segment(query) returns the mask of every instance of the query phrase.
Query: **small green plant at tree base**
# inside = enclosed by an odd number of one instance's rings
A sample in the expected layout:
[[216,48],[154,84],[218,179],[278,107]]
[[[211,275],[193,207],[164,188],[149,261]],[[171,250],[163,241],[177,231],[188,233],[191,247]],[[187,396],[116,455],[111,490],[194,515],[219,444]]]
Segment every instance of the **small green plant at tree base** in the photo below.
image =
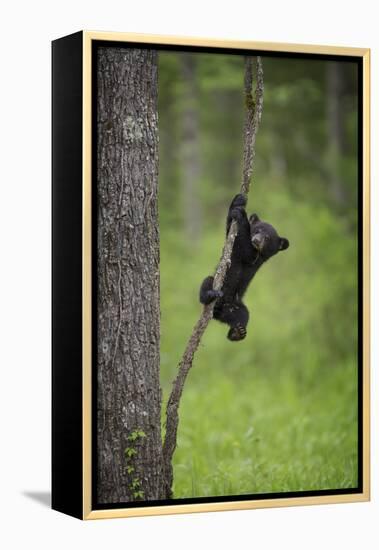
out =
[[128,440],[133,442],[140,438],[142,438],[146,437],[146,435],[144,431],[138,429],[138,430],[133,431],[127,438]]
[[137,453],[136,449],[135,449],[132,447],[127,447],[124,452],[128,459],[136,455]]
[[[130,462],[133,458],[137,456],[137,449],[132,445],[139,442],[137,441],[146,437],[146,433],[140,429],[136,429],[130,433],[127,439],[131,444],[125,448],[124,453],[127,461],[126,472],[130,477],[135,472],[135,468]],[[141,483],[140,479],[135,476],[131,480],[129,486],[135,499],[143,499],[144,495],[144,491],[140,489]]]
[[140,482],[138,478],[134,478],[132,481],[131,486],[133,489],[137,489],[140,485]]

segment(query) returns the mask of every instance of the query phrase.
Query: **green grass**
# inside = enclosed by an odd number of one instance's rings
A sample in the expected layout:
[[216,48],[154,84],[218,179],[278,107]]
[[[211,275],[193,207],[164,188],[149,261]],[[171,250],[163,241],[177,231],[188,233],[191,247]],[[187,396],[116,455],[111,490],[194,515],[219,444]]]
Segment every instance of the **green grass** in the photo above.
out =
[[256,368],[251,368],[248,376],[226,376],[222,373],[206,376],[209,388],[202,382],[200,369],[191,376],[182,403],[178,447],[175,456],[175,478],[174,493],[177,498],[201,496],[329,489],[355,486],[357,466],[356,458],[355,401],[354,366],[333,369],[320,383],[308,388],[286,376],[270,376]]
[[[186,383],[181,403],[178,445],[174,458],[174,493],[176,498],[315,490],[353,487],[357,485],[357,431],[356,302],[356,279],[350,264],[355,257],[355,240],[347,238],[345,228],[326,210],[313,211],[304,203],[291,204],[288,198],[275,195],[277,201],[265,206],[265,216],[292,242],[289,250],[275,257],[263,267],[249,289],[246,301],[251,313],[247,339],[235,344],[226,339],[227,327],[212,320],[206,331]],[[165,402],[187,339],[202,309],[198,301],[198,289],[203,278],[214,271],[223,245],[223,226],[208,229],[195,250],[174,231],[161,224],[161,359],[162,384]],[[289,219],[283,219],[283,212],[294,211],[296,215]]]

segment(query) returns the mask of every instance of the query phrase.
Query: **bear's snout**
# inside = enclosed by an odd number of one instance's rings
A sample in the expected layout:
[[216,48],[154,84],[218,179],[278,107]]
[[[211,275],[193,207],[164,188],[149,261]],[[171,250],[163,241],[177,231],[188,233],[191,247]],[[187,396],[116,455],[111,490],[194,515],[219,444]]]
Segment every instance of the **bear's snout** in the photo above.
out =
[[252,244],[257,250],[261,251],[264,245],[265,239],[264,235],[263,235],[260,233],[256,233],[256,234],[252,236],[251,240]]

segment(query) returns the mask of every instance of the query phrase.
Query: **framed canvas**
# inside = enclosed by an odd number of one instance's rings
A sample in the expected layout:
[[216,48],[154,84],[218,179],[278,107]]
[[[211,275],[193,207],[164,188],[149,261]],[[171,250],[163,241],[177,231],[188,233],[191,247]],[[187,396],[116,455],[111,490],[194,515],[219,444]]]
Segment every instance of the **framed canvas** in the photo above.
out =
[[232,41],[85,31],[53,41],[53,267],[52,508],[82,519],[365,501],[369,499],[369,49]]

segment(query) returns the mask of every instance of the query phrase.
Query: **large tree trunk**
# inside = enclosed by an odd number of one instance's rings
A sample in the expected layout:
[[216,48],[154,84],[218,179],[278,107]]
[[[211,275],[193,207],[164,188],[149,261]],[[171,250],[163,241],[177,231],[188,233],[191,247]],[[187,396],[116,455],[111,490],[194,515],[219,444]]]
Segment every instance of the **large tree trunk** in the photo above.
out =
[[161,393],[159,379],[159,349],[160,327],[159,290],[159,237],[157,200],[158,166],[157,69],[157,53],[151,50],[106,47],[98,49],[98,114],[97,185],[98,207],[97,309],[98,327],[97,335],[98,415],[97,431],[98,459],[97,493],[99,503],[113,503],[163,498],[161,427]]

